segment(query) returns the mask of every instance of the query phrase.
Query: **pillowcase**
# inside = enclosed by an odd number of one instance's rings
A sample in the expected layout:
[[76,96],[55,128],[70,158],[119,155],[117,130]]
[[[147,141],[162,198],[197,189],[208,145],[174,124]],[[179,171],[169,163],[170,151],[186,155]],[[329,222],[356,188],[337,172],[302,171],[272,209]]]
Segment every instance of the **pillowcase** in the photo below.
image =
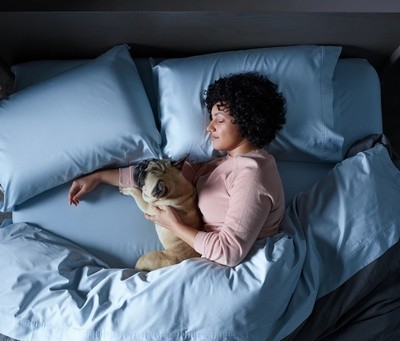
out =
[[358,58],[345,58],[339,60],[336,66],[333,78],[334,96],[333,108],[335,117],[339,124],[339,130],[344,138],[342,152],[342,156],[344,157],[349,147],[356,141],[366,136],[373,134],[382,134],[383,130],[382,123],[381,96],[379,76],[374,68],[367,60]]
[[[14,92],[19,91],[31,85],[49,78],[51,78],[66,71],[85,64],[91,61],[90,59],[73,59],[71,60],[40,60],[13,65],[11,69],[15,76],[14,87]],[[135,64],[149,101],[157,124],[158,124],[158,116],[154,115],[157,111],[157,98],[153,82],[152,68],[150,63],[149,58],[132,58]]]
[[42,60],[23,63],[11,66],[11,71],[15,74],[14,87],[14,92],[19,91],[33,84],[47,79],[55,76],[76,67],[86,64],[90,60],[80,59],[78,60]]
[[341,160],[341,153],[343,138],[337,132],[337,123],[333,114],[333,88],[332,79],[334,70],[342,47],[324,46],[292,46],[290,47],[268,48],[226,52],[186,58],[165,60],[157,64],[153,60],[153,68],[159,94],[159,115],[161,122],[161,133],[163,140],[163,153],[167,156],[175,159],[189,153],[191,160],[204,161],[214,156],[210,139],[205,130],[209,120],[209,115],[201,104],[204,91],[210,83],[223,76],[233,73],[256,71],[264,74],[276,84],[287,100],[287,123],[267,149],[278,159],[292,161],[316,161],[335,162]]
[[0,184],[4,193],[4,201],[1,205],[1,211],[11,211],[13,207],[46,190],[103,167],[121,167],[142,159],[161,157],[160,136],[156,127],[150,105],[127,45],[122,45],[114,48],[92,61],[50,79],[35,84],[13,95],[7,100],[0,103]]

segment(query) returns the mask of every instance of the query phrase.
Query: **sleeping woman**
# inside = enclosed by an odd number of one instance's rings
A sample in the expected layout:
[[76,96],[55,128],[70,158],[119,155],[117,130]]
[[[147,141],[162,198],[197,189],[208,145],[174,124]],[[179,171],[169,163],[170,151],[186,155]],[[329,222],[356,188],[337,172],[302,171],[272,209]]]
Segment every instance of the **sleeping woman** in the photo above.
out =
[[[182,170],[184,176],[196,187],[199,208],[203,216],[204,225],[202,231],[184,224],[175,210],[170,207],[155,207],[155,214],[146,218],[172,231],[206,258],[221,264],[233,267],[242,262],[257,239],[269,237],[277,233],[284,213],[285,206],[283,188],[274,158],[263,147],[269,144],[285,123],[285,99],[277,90],[277,86],[266,77],[257,73],[240,73],[221,78],[209,85],[205,95],[204,102],[210,115],[210,122],[207,127],[214,149],[225,153],[226,155],[201,164],[186,162]],[[134,187],[133,175],[134,165],[126,168],[101,170],[73,181],[69,193],[69,204],[78,205],[82,196],[94,189],[100,182],[121,187]]]

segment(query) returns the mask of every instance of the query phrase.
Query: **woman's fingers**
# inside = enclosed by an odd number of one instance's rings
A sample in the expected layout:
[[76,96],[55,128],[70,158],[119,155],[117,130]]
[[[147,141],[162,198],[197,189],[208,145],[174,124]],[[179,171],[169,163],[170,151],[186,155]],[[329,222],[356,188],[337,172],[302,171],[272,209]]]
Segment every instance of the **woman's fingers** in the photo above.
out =
[[82,188],[81,187],[80,191],[79,191],[73,196],[72,201],[75,206],[77,206],[79,203],[79,199],[83,196],[84,192]]
[[79,200],[87,191],[87,186],[84,184],[82,184],[82,185],[75,181],[74,181],[69,191],[69,201],[70,205],[73,204],[76,206],[79,204]]
[[74,199],[75,196],[77,192],[79,192],[80,189],[76,182],[74,181],[71,186],[68,193],[68,198],[70,205],[73,204],[75,204]]

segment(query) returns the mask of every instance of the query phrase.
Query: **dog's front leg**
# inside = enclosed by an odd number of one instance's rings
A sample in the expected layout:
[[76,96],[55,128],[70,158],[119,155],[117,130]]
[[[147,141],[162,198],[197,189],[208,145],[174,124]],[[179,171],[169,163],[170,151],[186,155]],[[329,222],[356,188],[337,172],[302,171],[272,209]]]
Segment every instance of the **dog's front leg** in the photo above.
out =
[[142,192],[140,188],[138,187],[125,187],[127,188],[122,188],[121,187],[120,192],[125,195],[131,196],[135,199],[136,203],[141,211],[145,213],[146,211],[147,213],[149,204],[145,201],[144,200],[142,196]]

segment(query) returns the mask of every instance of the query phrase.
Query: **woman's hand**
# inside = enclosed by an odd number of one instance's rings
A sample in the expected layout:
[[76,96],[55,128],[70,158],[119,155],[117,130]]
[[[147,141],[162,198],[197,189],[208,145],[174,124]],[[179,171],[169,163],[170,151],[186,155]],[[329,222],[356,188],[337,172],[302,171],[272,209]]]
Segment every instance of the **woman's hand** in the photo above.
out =
[[154,211],[154,215],[145,214],[146,219],[154,222],[157,224],[174,232],[176,232],[177,228],[182,222],[180,217],[177,211],[173,207],[167,206],[162,206],[158,207],[153,205],[152,207]]
[[160,206],[162,207],[153,206],[154,210],[154,215],[145,214],[146,219],[152,221],[161,226],[170,230],[177,236],[183,240],[193,248],[194,248],[194,241],[196,236],[199,231],[198,230],[183,223],[177,211],[173,208],[169,206]]
[[108,169],[106,170],[101,170],[78,179],[74,181],[71,186],[68,194],[68,198],[70,205],[73,204],[76,206],[79,204],[79,199],[86,194],[91,191],[100,183],[104,183],[115,186],[119,186],[119,169]]
[[93,174],[88,175],[78,179],[74,181],[73,182],[69,190],[68,196],[69,204],[77,206],[79,203],[80,198],[86,194],[94,189],[100,182],[100,178],[97,173],[93,173]]

